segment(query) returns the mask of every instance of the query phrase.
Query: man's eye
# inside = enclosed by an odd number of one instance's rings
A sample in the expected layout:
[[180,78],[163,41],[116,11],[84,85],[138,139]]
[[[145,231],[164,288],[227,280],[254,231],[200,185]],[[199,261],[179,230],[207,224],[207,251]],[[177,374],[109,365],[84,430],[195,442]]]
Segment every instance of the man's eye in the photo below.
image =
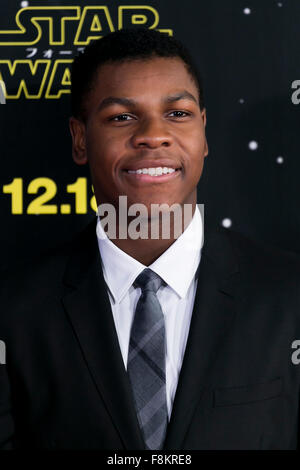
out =
[[131,116],[127,114],[120,114],[122,115],[115,116],[109,120],[113,121],[122,122],[127,121],[133,119],[132,116]]
[[181,117],[189,116],[189,113],[182,111],[176,110],[178,111],[174,111],[168,114],[170,115],[168,116]]

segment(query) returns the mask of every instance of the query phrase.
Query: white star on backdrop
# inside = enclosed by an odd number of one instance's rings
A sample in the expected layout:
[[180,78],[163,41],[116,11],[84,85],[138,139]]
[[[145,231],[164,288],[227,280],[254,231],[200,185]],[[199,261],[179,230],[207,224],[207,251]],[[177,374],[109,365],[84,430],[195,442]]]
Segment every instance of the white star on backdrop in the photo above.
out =
[[232,220],[229,218],[224,218],[222,221],[222,225],[224,228],[228,228],[231,227],[232,223]]
[[257,150],[258,148],[258,142],[257,142],[253,140],[254,141],[250,141],[248,145],[249,149],[253,151]]

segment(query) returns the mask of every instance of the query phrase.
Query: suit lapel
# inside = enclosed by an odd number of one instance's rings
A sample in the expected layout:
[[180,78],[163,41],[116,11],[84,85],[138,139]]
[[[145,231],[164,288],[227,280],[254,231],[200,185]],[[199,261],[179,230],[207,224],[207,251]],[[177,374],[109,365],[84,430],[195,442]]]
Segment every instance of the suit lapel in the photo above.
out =
[[208,237],[208,241],[203,246],[198,273],[198,282],[192,316],[186,349],[180,374],[164,449],[183,449],[185,437],[190,423],[205,386],[208,382],[218,356],[221,352],[235,315],[235,305],[234,298],[239,279],[237,262],[226,233],[221,232]]
[[71,257],[64,278],[64,283],[68,286],[67,291],[62,300],[76,335],[86,362],[94,382],[101,397],[104,401],[113,423],[126,449],[144,449],[144,445],[138,424],[129,383],[119,346],[110,304],[103,277],[100,256],[96,236],[95,225],[93,221],[75,245],[74,253]]

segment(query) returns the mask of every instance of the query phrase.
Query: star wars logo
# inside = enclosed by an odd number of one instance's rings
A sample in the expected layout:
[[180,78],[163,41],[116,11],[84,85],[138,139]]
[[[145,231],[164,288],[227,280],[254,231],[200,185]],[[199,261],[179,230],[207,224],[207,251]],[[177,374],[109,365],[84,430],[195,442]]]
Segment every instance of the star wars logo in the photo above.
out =
[[[7,59],[0,59],[0,80],[6,84],[6,100],[14,100],[24,97],[28,99],[58,99],[64,94],[70,93],[71,78],[70,67],[74,56],[81,52],[90,42],[118,29],[133,27],[146,27],[150,29],[155,29],[173,36],[173,30],[159,28],[159,13],[154,7],[147,5],[134,6],[124,5],[118,7],[114,17],[108,7],[102,6],[81,6],[26,7],[19,10],[15,16],[16,29],[8,30],[0,30],[0,45],[3,49],[1,54],[3,58],[5,51]],[[17,49],[17,54],[22,58],[11,59]],[[15,46],[24,46],[25,50]]]

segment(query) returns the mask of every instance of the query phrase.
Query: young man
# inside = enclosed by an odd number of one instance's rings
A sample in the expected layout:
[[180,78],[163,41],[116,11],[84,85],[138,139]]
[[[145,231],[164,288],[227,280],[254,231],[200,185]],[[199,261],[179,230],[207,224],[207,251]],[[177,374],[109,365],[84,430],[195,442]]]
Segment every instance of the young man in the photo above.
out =
[[[6,359],[0,367],[0,442],[3,448],[110,449],[295,449],[298,444],[299,381],[300,373],[295,352],[300,336],[299,299],[300,266],[297,257],[265,248],[223,228],[206,235],[202,246],[204,228],[197,204],[197,187],[208,150],[205,134],[206,117],[201,83],[193,63],[184,47],[174,39],[160,33],[141,29],[119,31],[93,43],[74,63],[72,74],[72,115],[70,122],[75,163],[89,165],[100,215],[69,247],[33,264],[27,272],[14,272],[12,279],[4,281],[1,294],[0,337],[6,348]],[[149,236],[149,222],[157,221],[160,234],[163,228],[160,217],[149,215],[153,204],[164,204],[165,214],[175,204],[192,208],[191,216],[178,238],[174,232],[176,217],[170,214],[170,237],[108,237],[104,229],[102,206],[116,209],[117,216],[108,228],[129,229],[134,213],[129,210],[137,203],[146,209],[142,222]],[[125,224],[120,214],[120,196],[126,196],[129,212]]]

